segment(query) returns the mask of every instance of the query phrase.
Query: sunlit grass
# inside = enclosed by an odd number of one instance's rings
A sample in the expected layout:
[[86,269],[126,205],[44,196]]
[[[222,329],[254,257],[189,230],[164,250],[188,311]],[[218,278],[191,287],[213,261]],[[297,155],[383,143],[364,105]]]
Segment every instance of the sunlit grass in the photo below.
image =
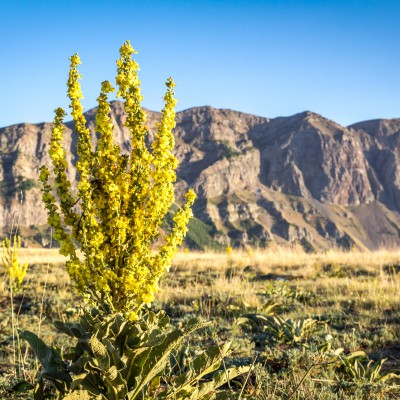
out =
[[[235,325],[236,318],[248,315],[274,314],[285,320],[299,321],[303,319],[314,318],[327,324],[311,340],[322,340],[326,334],[332,335],[332,347],[337,348],[342,347],[347,352],[363,350],[376,359],[384,357],[389,359],[384,365],[384,370],[400,370],[400,355],[397,348],[400,338],[400,297],[397,292],[400,285],[400,249],[369,252],[332,250],[324,253],[309,254],[298,248],[272,248],[263,250],[233,250],[232,254],[207,252],[181,252],[177,254],[170,272],[162,279],[160,291],[153,305],[154,309],[166,309],[175,324],[196,316],[202,316],[215,322],[213,330],[195,339],[201,348],[204,342],[208,343],[215,335],[220,341],[232,340],[239,345],[234,356],[251,361],[255,354],[267,360],[272,359],[272,367],[267,362],[262,369],[259,365],[254,382],[248,385],[255,393],[252,398],[281,399],[292,391],[310,366],[319,360],[318,352],[298,348],[266,346],[259,337],[260,333],[252,334]],[[64,347],[66,339],[56,333],[52,325],[53,320],[72,320],[77,317],[78,300],[63,265],[64,257],[58,255],[57,249],[21,249],[20,260],[30,264],[25,281],[24,298],[28,308],[19,314],[18,328],[38,331],[38,325],[42,324],[41,333],[47,341]],[[364,397],[359,397],[357,390],[333,398],[330,386],[338,379],[334,371],[322,368],[315,368],[294,398],[312,398],[317,395],[322,399],[336,399],[381,398],[377,395],[362,391]],[[6,296],[1,297],[4,292],[4,283],[0,283],[1,314],[0,321],[0,342],[7,343],[10,319]],[[270,375],[269,369],[276,365],[285,365],[288,356],[293,369],[280,375]],[[0,369],[8,370],[10,346],[3,346]],[[397,398],[394,386],[384,391],[386,398]]]

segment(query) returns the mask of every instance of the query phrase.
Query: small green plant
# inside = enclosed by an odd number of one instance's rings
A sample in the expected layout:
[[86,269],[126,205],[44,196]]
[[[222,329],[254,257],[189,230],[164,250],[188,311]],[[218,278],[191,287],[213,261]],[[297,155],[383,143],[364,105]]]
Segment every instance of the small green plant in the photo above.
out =
[[267,342],[274,343],[281,343],[293,345],[299,344],[303,346],[307,346],[306,341],[314,334],[320,330],[322,326],[326,326],[325,322],[310,318],[295,320],[289,319],[285,319],[279,316],[274,316],[274,310],[278,305],[272,303],[269,312],[270,315],[256,314],[244,316],[239,318],[235,321],[235,326],[244,326],[249,328],[254,332],[260,332]]
[[291,287],[285,280],[284,282],[270,283],[267,286],[264,293],[267,296],[271,298],[276,298],[294,300],[299,301],[297,302],[308,304],[314,296],[311,292],[302,289]]
[[300,344],[305,342],[308,338],[321,329],[321,326],[326,324],[315,319],[309,318],[296,320],[288,319],[286,320],[278,316],[267,318],[264,330],[271,339],[276,342],[281,342],[289,344]]
[[221,150],[222,154],[223,157],[229,160],[238,156],[241,153],[229,146],[230,145],[226,142],[221,142],[220,145]]
[[357,351],[346,356],[341,354],[338,355],[338,359],[337,370],[345,380],[359,384],[379,384],[391,379],[400,378],[400,376],[392,372],[388,372],[382,375],[381,372],[383,364],[388,360],[384,358],[376,361],[370,359],[366,353],[362,351]]
[[[273,303],[272,302],[263,304],[262,308],[258,310],[254,310],[257,312],[252,312],[244,314],[239,317],[235,319],[234,324],[235,327],[240,326],[247,326],[256,329],[261,326],[265,325],[267,322],[269,317],[273,316],[279,308],[281,306],[277,303]],[[231,306],[228,308],[232,311],[241,311],[242,307],[235,306]]]

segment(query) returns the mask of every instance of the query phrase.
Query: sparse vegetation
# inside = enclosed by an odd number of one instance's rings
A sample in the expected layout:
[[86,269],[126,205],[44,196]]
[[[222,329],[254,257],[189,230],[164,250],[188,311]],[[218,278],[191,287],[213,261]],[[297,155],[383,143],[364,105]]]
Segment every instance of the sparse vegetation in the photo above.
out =
[[8,199],[14,196],[20,192],[25,192],[30,190],[34,188],[38,188],[40,184],[33,179],[27,178],[21,177],[23,176],[18,176],[15,182],[13,181],[0,181],[0,196],[4,196],[5,199]]
[[[398,375],[400,371],[399,333],[400,299],[398,295],[400,251],[352,252],[336,251],[307,254],[301,249],[288,249],[276,248],[264,251],[253,249],[251,257],[247,251],[233,250],[232,254],[205,252],[178,253],[171,272],[162,279],[159,293],[153,307],[154,311],[165,309],[173,325],[185,324],[195,316],[214,321],[212,325],[189,338],[190,348],[174,356],[180,360],[180,368],[196,354],[197,349],[231,340],[234,350],[226,366],[255,365],[244,386],[247,373],[230,384],[239,391],[243,388],[243,399],[288,399],[293,392],[292,399],[396,399],[400,395]],[[59,335],[53,325],[54,321],[79,320],[76,296],[56,250],[21,249],[20,262],[30,259],[33,265],[27,271],[25,296],[16,298],[15,310],[19,310],[18,327],[37,331],[39,310],[43,301],[43,322],[40,336],[46,342],[62,348],[73,344],[67,335]],[[9,300],[4,296],[0,301],[1,313],[1,398],[29,398],[28,394],[13,394],[9,390],[16,383],[12,351]],[[20,368],[27,381],[33,383],[37,367],[25,343],[21,341],[21,354],[25,356]],[[333,265],[341,274],[329,272]]]
[[221,150],[220,150],[222,154],[222,157],[227,159],[229,160],[234,158],[240,155],[241,153],[230,146],[229,142],[225,141],[220,141],[219,145]]

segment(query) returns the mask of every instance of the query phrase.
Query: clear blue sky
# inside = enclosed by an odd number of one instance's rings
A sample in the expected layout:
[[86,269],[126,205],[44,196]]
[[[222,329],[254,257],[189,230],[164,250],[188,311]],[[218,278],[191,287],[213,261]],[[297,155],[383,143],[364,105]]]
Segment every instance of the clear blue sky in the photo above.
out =
[[136,58],[140,66],[145,108],[161,110],[165,79],[171,75],[177,83],[178,110],[204,105],[238,110],[268,117],[289,115],[306,110],[314,111],[345,125],[365,119],[400,117],[400,0],[363,0],[221,1],[107,1],[103,0],[57,1],[8,1],[0,0],[0,37],[1,42],[0,87],[0,127],[16,123],[51,121],[55,107],[67,105],[65,92],[69,58],[77,50],[83,62],[81,68],[85,110],[95,106],[100,83],[107,78],[113,82],[119,46],[128,38],[139,52]]

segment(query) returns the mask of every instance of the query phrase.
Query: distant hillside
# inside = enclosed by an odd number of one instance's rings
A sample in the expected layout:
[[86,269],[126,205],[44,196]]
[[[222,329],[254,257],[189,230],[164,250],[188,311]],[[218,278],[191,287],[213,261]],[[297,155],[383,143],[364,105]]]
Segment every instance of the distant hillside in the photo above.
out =
[[[293,116],[270,119],[230,110],[196,107],[177,113],[176,140],[176,155],[180,161],[177,185],[178,201],[188,187],[194,187],[198,195],[194,208],[196,219],[192,224],[187,244],[191,246],[206,247],[224,246],[228,243],[237,246],[249,244],[264,246],[273,241],[280,243],[299,243],[309,250],[334,246],[376,248],[382,246],[396,246],[400,244],[400,119],[367,121],[344,127],[315,113],[305,112]],[[37,178],[40,165],[51,163],[47,152],[51,129],[51,123],[14,125],[0,129],[0,227],[5,235],[22,200],[19,213],[21,230],[27,242],[36,242],[46,246],[46,214],[41,204]],[[125,117],[122,102],[112,102],[112,118],[115,129],[115,139],[126,152],[130,149],[130,135],[123,125]],[[66,123],[65,144],[68,151],[69,177],[75,179],[76,137],[72,122]],[[160,113],[147,111],[151,141]],[[95,143],[95,108],[85,114]]]

